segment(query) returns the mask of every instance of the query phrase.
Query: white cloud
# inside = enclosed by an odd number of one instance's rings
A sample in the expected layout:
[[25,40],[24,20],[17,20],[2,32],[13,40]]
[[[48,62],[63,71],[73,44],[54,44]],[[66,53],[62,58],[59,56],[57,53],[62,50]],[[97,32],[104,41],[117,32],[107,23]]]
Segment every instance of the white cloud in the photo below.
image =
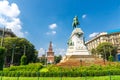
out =
[[56,35],[56,31],[52,31],[53,36],[55,33]]
[[29,34],[26,30],[25,34]]
[[52,23],[54,24],[49,25],[49,29],[50,29],[47,33],[46,31],[46,35],[55,35],[56,33],[57,32],[53,29],[57,28],[57,24],[56,23]]
[[18,8],[17,4],[13,3],[10,5],[9,6],[9,2],[6,0],[2,1],[0,1],[0,14],[2,14],[8,17],[12,17],[10,18],[15,17],[16,17],[20,14],[20,10]]
[[54,23],[50,25],[49,24],[49,28],[53,30],[54,29],[58,26],[56,25],[58,24]]
[[46,35],[55,35],[56,33],[56,31],[49,31],[51,32],[47,32]]
[[87,15],[85,13],[84,15],[83,13],[82,18],[85,19]]
[[90,38],[94,37],[98,34],[100,33],[97,32],[95,32],[89,35]]
[[38,57],[43,56],[41,55],[45,54],[45,50],[42,48],[41,47],[38,51]]
[[17,17],[20,15],[20,11],[17,5],[17,4],[14,3],[10,4],[9,3],[7,0],[2,0],[4,1],[0,1],[0,24],[1,26],[5,26],[7,28],[11,29],[16,35],[20,37],[24,37],[24,32],[20,31],[22,30],[21,22],[19,18]]
[[55,53],[56,55],[60,55],[64,56],[66,52],[65,49],[60,48],[56,48],[58,49],[55,49]]
[[50,32],[46,32],[46,35],[50,35]]

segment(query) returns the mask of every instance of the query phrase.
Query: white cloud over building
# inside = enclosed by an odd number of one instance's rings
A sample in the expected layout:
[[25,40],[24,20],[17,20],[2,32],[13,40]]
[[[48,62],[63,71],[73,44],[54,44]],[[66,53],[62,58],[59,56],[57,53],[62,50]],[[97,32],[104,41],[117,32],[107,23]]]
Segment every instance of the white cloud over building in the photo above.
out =
[[100,34],[98,32],[94,32],[88,36],[91,38],[94,37],[98,34]]

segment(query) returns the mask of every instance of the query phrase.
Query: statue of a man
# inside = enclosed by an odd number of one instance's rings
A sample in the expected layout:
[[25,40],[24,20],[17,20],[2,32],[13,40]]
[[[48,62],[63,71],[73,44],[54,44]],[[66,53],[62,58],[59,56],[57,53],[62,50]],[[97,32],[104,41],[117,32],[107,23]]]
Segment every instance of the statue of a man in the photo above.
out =
[[77,27],[79,24],[78,17],[76,15],[73,19],[73,24],[72,22],[73,29]]

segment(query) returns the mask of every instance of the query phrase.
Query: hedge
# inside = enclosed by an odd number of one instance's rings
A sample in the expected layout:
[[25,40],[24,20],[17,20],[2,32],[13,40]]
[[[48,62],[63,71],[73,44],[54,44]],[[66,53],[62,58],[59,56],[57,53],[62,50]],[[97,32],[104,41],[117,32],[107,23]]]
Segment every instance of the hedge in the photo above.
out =
[[82,70],[78,72],[71,71],[70,73],[70,71],[66,72],[67,71],[63,72],[64,71],[60,72],[39,72],[31,71],[33,72],[29,71],[2,71],[1,70],[0,75],[7,77],[39,77],[37,76],[42,77],[78,77],[93,76],[100,76],[115,75],[120,75],[120,69],[114,69],[110,70],[90,70],[84,71]]
[[12,66],[8,68],[4,68],[3,71],[36,71],[36,72],[43,68],[43,65],[40,63],[31,63],[27,65],[16,66]]

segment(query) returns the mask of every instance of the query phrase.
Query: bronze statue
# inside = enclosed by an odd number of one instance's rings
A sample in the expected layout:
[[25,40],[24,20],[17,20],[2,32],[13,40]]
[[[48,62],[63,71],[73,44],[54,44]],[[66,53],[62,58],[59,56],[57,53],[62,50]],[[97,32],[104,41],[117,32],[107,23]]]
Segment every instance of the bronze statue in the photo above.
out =
[[76,15],[73,19],[73,24],[72,22],[73,29],[77,27],[79,24],[78,17]]

